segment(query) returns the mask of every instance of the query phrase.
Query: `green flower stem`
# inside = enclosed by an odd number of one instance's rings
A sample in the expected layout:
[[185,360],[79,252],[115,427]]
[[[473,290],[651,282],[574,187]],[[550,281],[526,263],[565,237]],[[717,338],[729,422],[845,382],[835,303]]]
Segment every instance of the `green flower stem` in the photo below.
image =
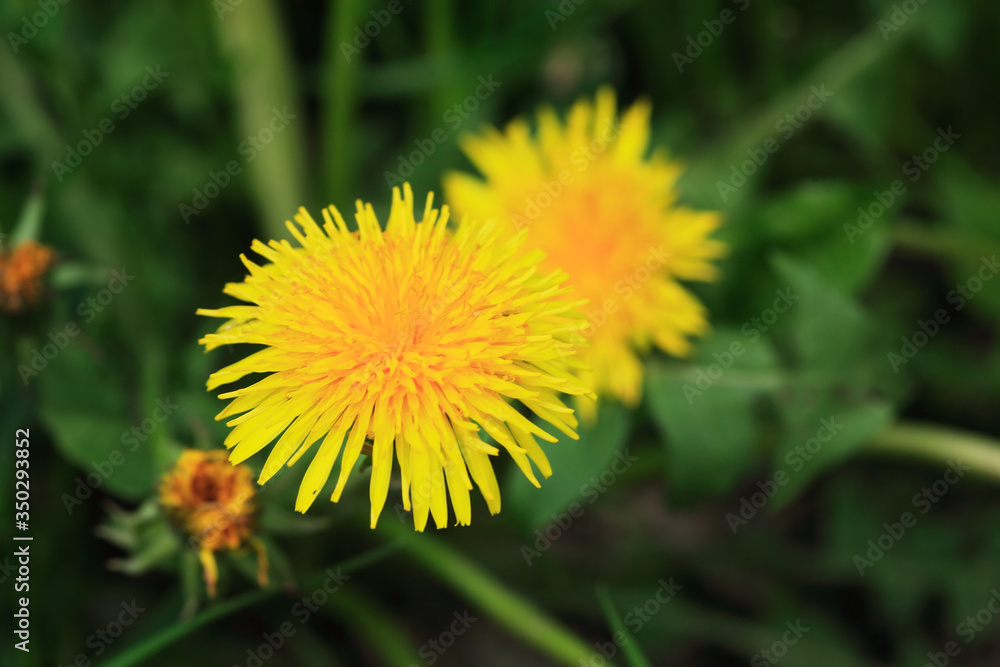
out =
[[455,64],[453,31],[454,11],[451,0],[430,0],[424,15],[424,29],[426,41],[431,60],[435,68],[440,72],[443,79],[443,85],[437,86],[428,98],[428,119],[429,127],[434,127],[441,122],[442,116],[450,106],[463,97],[462,91],[456,88],[456,79],[453,69]]
[[[254,605],[273,596],[283,590],[275,585],[266,588],[250,592],[209,608],[189,620],[170,625],[154,635],[127,649],[116,657],[104,663],[104,667],[128,667],[145,664],[148,659],[163,649],[179,641],[192,632],[217,620]],[[401,545],[398,540],[382,547],[343,562],[338,566],[341,572],[354,572],[383,560],[398,551]],[[324,572],[304,579],[299,586],[303,591],[321,586],[328,575]]]
[[405,547],[413,558],[443,582],[517,637],[559,663],[572,667],[587,663],[594,653],[593,649],[554,619],[523,597],[511,591],[487,572],[443,542],[428,534],[419,534],[384,516],[380,528],[382,532],[396,538],[402,538]]
[[423,660],[417,653],[414,643],[396,619],[367,596],[356,589],[346,588],[337,592],[321,610],[324,614],[332,616],[340,623],[344,625],[366,645],[383,657],[385,665],[401,665],[422,664]]
[[[140,372],[141,402],[142,415],[153,415],[158,408],[158,401],[169,400],[167,389],[167,361],[170,356],[165,349],[165,345],[157,332],[149,331],[145,337],[146,345],[141,352]],[[165,429],[159,428],[153,431],[146,443],[152,457],[154,480],[159,478],[175,461],[176,453],[173,449]]]
[[623,620],[616,608],[607,587],[602,585],[597,588],[597,594],[608,622],[616,636],[620,633],[625,639],[623,646],[623,657],[628,661],[629,667],[653,667],[644,654],[633,633],[625,627]]
[[941,259],[959,259],[977,263],[982,257],[1000,253],[1000,245],[992,240],[966,234],[954,229],[944,229],[904,221],[894,226],[892,234],[894,242],[902,248]]
[[263,145],[259,138],[262,133],[271,133],[272,138],[266,148],[245,164],[252,182],[252,190],[258,201],[262,230],[269,238],[280,239],[289,236],[284,224],[304,202],[305,164],[303,130],[305,119],[298,103],[296,77],[277,4],[272,0],[258,0],[244,3],[214,23],[218,28],[223,49],[232,66],[240,135],[253,137],[258,146]]
[[960,460],[964,464],[972,467],[972,472],[979,476],[1000,482],[1000,441],[977,434],[936,425],[913,422],[901,422],[875,436],[868,444],[866,451],[876,454],[888,454],[914,457],[943,465]]
[[[41,231],[45,208],[43,189],[36,184],[24,205],[18,221],[11,236],[10,245],[14,246],[27,241],[37,241],[41,235]],[[3,247],[4,237],[0,234],[0,248]]]
[[344,54],[340,44],[354,45],[354,29],[363,23],[364,13],[369,3],[364,0],[336,0],[330,9],[326,27],[326,45],[322,73],[322,134],[323,204],[331,203],[344,212],[352,212],[354,199],[361,195],[355,191],[355,175],[358,169],[355,139],[357,128],[355,116],[357,106],[356,93],[359,76],[364,67],[365,53]]

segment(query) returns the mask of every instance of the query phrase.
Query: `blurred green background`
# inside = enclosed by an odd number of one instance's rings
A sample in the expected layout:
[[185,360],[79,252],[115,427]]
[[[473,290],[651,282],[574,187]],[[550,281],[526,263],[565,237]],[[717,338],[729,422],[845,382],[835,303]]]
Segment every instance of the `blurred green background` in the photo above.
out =
[[[996,118],[1000,8],[986,0],[822,3],[763,1],[363,2],[7,0],[0,11],[0,231],[8,243],[26,231],[58,252],[49,298],[33,311],[0,317],[0,431],[3,435],[3,615],[13,627],[13,436],[22,427],[31,432],[31,653],[15,651],[8,631],[3,665],[255,665],[253,653],[287,621],[295,630],[264,663],[271,665],[604,665],[602,651],[617,665],[994,665],[1000,663],[1000,620],[989,606],[1000,586],[1000,443],[999,281],[992,281],[1000,248],[1000,138]],[[195,342],[213,326],[193,311],[228,303],[220,288],[245,274],[238,257],[254,238],[275,238],[297,206],[352,208],[357,197],[386,212],[391,183],[405,176],[420,198],[447,169],[471,168],[456,146],[461,133],[530,113],[543,101],[563,110],[604,82],[616,87],[623,104],[645,95],[654,103],[653,138],[689,167],[681,184],[685,203],[725,212],[723,280],[696,290],[709,306],[714,330],[690,361],[650,358],[644,403],[634,413],[607,403],[595,428],[550,448],[556,474],[537,491],[499,459],[504,511],[492,519],[479,499],[472,527],[412,537],[389,501],[378,531],[368,531],[364,476],[340,505],[319,503],[303,519],[290,511],[303,466],[282,472],[261,497],[276,587],[256,593],[251,555],[224,558],[220,597],[187,623],[177,620],[192,589],[190,552],[134,578],[107,566],[127,552],[96,535],[111,506],[140,507],[179,446],[219,447],[227,429],[212,420],[223,404],[203,389],[209,372],[246,354],[237,348],[206,355]],[[292,610],[338,562],[363,566],[305,622]],[[88,498],[66,501],[117,449],[127,453]],[[145,610],[111,643],[98,637],[132,600]],[[482,79],[498,83],[494,92],[469,103]],[[797,297],[783,314],[774,309],[782,293]]]

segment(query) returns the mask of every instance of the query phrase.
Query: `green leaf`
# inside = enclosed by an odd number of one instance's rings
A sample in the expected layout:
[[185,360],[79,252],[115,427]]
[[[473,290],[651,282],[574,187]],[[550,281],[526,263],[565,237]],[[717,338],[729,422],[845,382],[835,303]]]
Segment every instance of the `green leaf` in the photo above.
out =
[[144,442],[129,434],[134,422],[128,418],[123,382],[107,366],[79,347],[80,343],[72,341],[37,377],[41,402],[40,414],[58,449],[70,462],[83,469],[84,476],[94,473],[102,478],[100,489],[135,501],[151,493],[155,483],[152,458]]
[[878,401],[856,405],[839,405],[827,395],[811,396],[805,391],[792,392],[781,404],[785,426],[784,436],[774,455],[774,472],[783,471],[787,477],[787,482],[780,485],[773,499],[775,509],[786,504],[819,475],[847,459],[865,446],[871,438],[889,426],[894,418],[894,408],[886,402]]
[[792,320],[794,344],[798,362],[803,366],[811,368],[843,369],[846,364],[850,364],[864,347],[870,332],[868,317],[851,298],[831,285],[817,271],[800,263],[785,255],[777,254],[772,259],[772,264],[779,278],[783,279],[787,287],[783,286],[778,290],[787,290],[794,302],[788,306]]
[[997,217],[1000,213],[1000,194],[993,183],[981,176],[979,172],[953,156],[939,167],[940,191],[943,201],[942,208],[948,221],[956,228],[970,235],[992,240],[1000,240],[1000,232],[997,225]]
[[859,204],[859,187],[841,181],[814,181],[807,182],[760,207],[758,217],[762,230],[775,240],[791,240],[804,238],[833,229],[840,230],[846,214],[852,213]]
[[890,68],[873,68],[862,74],[849,86],[840,89],[824,108],[830,122],[861,147],[870,160],[884,160],[891,163],[896,161],[887,145],[891,140],[894,129],[898,128],[900,120],[900,110],[897,103],[898,95],[898,72]]
[[[845,292],[854,292],[868,285],[878,272],[890,249],[890,234],[891,214],[886,213],[884,217],[877,221],[861,235],[851,234],[852,244],[840,224],[824,236],[815,239],[807,245],[791,250],[802,262],[812,267],[835,287]],[[859,215],[855,207],[848,216],[840,219],[855,223]]]
[[[704,362],[692,376],[690,372],[679,372],[661,365],[650,367],[648,374],[648,400],[653,419],[664,438],[672,495],[694,500],[725,492],[749,468],[756,456],[757,429],[755,422],[754,405],[758,397],[780,385],[780,375],[774,372],[771,351],[764,340],[750,343],[748,338],[727,331],[710,339],[700,346],[696,359]],[[759,370],[748,383],[734,378],[747,368]]]
[[[977,310],[985,309],[991,317],[1000,316],[1000,290],[993,288],[991,283],[996,276],[994,259],[1000,235],[997,222],[1000,217],[1000,195],[995,186],[966,165],[955,161],[942,165],[944,213],[953,230],[957,230],[976,241],[966,247],[965,252],[958,254],[950,272],[952,283],[949,288],[961,289],[972,298],[967,298],[959,292],[948,292]],[[982,276],[987,276],[989,281],[982,280]]]
[[[778,275],[787,282],[789,293],[799,299],[790,307],[791,341],[795,362],[789,376],[789,389],[776,404],[784,429],[773,456],[776,475],[780,470],[788,479],[778,490],[778,505],[791,499],[819,474],[849,457],[892,421],[894,410],[878,390],[881,360],[870,349],[872,330],[868,316],[851,298],[832,285],[815,270],[779,254],[772,261]],[[810,380],[825,376],[827,380],[821,384]]]
[[918,37],[932,55],[941,60],[953,62],[967,41],[968,35],[969,9],[961,3],[930,3],[921,7]]
[[844,291],[852,291],[866,284],[878,269],[889,248],[889,229],[898,205],[871,221],[868,217],[859,222],[859,209],[869,207],[880,190],[843,181],[828,180],[808,182],[772,198],[760,208],[752,224],[780,243],[783,250],[814,269],[833,285]]
[[517,467],[512,466],[508,471],[503,495],[505,506],[524,528],[532,530],[550,523],[556,515],[581,498],[581,488],[592,478],[607,469],[624,442],[630,430],[630,415],[622,405],[614,401],[606,400],[600,402],[595,423],[591,425],[582,424],[578,431],[580,438],[576,441],[563,437],[556,443],[542,443],[553,472],[551,477],[543,479],[538,475],[542,488],[535,488]]

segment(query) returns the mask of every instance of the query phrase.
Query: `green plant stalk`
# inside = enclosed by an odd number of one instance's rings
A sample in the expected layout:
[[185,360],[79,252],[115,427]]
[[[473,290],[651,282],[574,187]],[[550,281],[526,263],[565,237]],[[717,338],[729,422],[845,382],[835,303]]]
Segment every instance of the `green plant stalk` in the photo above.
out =
[[904,221],[893,226],[892,237],[896,244],[905,249],[941,259],[963,260],[976,263],[985,255],[1000,254],[1000,245],[991,239],[987,239],[961,232],[957,230],[930,226]]
[[[145,661],[163,649],[179,641],[195,630],[243,609],[248,608],[284,590],[276,586],[270,586],[259,590],[250,592],[207,609],[189,620],[179,622],[127,649],[104,664],[104,667],[128,667],[145,664]],[[398,540],[382,547],[343,562],[337,567],[344,572],[354,572],[385,559],[398,551],[401,546]],[[327,575],[323,572],[303,580],[300,584],[300,588],[307,589],[321,586]]]
[[[156,332],[149,332],[145,338],[146,344],[142,350],[140,364],[141,407],[143,415],[153,415],[157,407],[157,401],[165,398],[169,400],[167,388],[167,374],[166,361],[169,357],[161,338]],[[146,445],[150,451],[153,463],[152,473],[156,479],[174,463],[175,454],[171,448],[165,425],[161,425],[152,432]]]
[[427,47],[434,67],[440,72],[443,79],[443,85],[438,85],[428,98],[428,122],[432,128],[438,123],[448,108],[462,97],[462,91],[456,88],[456,79],[451,68],[456,60],[453,51],[453,36],[454,10],[452,0],[430,0],[424,15],[425,20],[424,28]]
[[405,547],[413,558],[448,586],[474,604],[482,611],[517,637],[559,663],[572,667],[587,663],[594,653],[593,649],[554,619],[523,597],[511,591],[491,575],[464,556],[431,535],[414,533],[391,519],[382,521],[381,532],[397,539],[402,539]]
[[621,633],[625,639],[622,645],[622,652],[630,667],[652,667],[635,638],[634,634],[626,629],[622,619],[617,610],[606,586],[598,586],[597,594],[608,622],[615,634]]
[[[304,117],[299,107],[295,83],[295,71],[283,32],[279,13],[273,0],[259,0],[245,3],[218,20],[213,19],[218,28],[223,49],[232,65],[239,127],[242,137],[253,137],[246,150],[254,150],[253,159],[242,154],[236,157],[248,171],[261,218],[261,231],[272,239],[286,238],[288,234],[285,223],[304,202],[305,164],[303,131]],[[272,133],[271,142],[264,144],[267,133]]]
[[420,664],[424,661],[418,655],[413,642],[396,620],[367,596],[355,590],[344,589],[337,592],[321,610],[325,614],[334,616],[338,622],[343,624],[376,652],[384,658],[384,663],[390,665],[401,665]]
[[[24,204],[18,221],[11,236],[10,246],[14,246],[29,241],[36,241],[40,238],[45,209],[44,195],[41,188],[35,187]],[[4,246],[5,237],[0,234],[0,248]]]
[[369,4],[364,0],[335,0],[329,14],[326,29],[326,49],[322,71],[323,108],[321,121],[323,182],[324,190],[322,194],[324,204],[331,203],[347,214],[352,211],[351,204],[360,194],[355,191],[354,175],[359,169],[355,143],[356,123],[356,95],[358,76],[364,65],[364,54],[351,53],[349,57],[342,52],[340,44],[353,45],[355,27],[362,23],[362,13]]
[[874,454],[903,455],[946,465],[959,460],[972,467],[972,472],[978,476],[1000,482],[1000,442],[982,435],[927,423],[913,422],[900,422],[875,436],[868,444],[864,451]]

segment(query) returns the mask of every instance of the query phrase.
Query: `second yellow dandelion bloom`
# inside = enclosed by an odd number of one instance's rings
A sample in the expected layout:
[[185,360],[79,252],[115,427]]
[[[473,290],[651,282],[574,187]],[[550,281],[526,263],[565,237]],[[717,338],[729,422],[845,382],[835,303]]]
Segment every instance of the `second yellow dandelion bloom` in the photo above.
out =
[[259,567],[258,578],[261,586],[267,585],[267,558],[263,545],[255,536],[257,518],[256,489],[253,483],[251,470],[245,466],[230,466],[224,451],[205,451],[190,449],[184,451],[175,466],[162,477],[159,491],[160,503],[166,514],[189,539],[191,544],[197,551],[203,567],[209,595],[215,597],[218,572],[215,553],[250,546],[257,550]]
[[536,439],[557,440],[510,404],[517,400],[543,420],[573,438],[576,420],[559,393],[584,394],[571,366],[586,323],[574,310],[578,303],[564,299],[563,273],[538,271],[540,252],[519,252],[524,234],[501,238],[497,225],[464,219],[453,231],[447,228],[449,210],[436,211],[429,196],[420,221],[415,220],[413,196],[408,185],[395,192],[384,232],[371,206],[357,202],[357,232],[352,232],[334,207],[324,210],[322,228],[303,208],[287,226],[297,242],[254,242],[252,249],[269,262],[262,266],[242,258],[250,273],[243,282],[227,285],[225,292],[247,303],[198,313],[228,320],[217,332],[202,339],[208,349],[232,343],[262,344],[265,348],[210,376],[209,390],[255,373],[267,374],[255,383],[220,395],[232,401],[218,417],[234,427],[226,441],[233,463],[244,461],[275,440],[258,482],[265,483],[285,464],[292,465],[322,438],[300,485],[295,509],[306,511],[324,487],[339,456],[341,469],[331,499],[338,501],[361,453],[371,454],[371,524],[373,528],[387,498],[394,462],[398,462],[403,506],[413,511],[416,530],[424,530],[429,512],[439,528],[448,524],[448,496],[459,524],[471,521],[470,490],[475,481],[493,514],[500,510],[500,493],[490,460],[499,450],[484,440],[483,431],[504,448],[534,485],[539,485],[531,463],[547,478],[552,470]]
[[[618,117],[614,92],[607,88],[599,91],[594,102],[578,101],[563,124],[551,108],[539,112],[537,136],[523,120],[514,121],[502,132],[492,129],[463,140],[463,148],[484,179],[456,172],[445,177],[446,198],[458,213],[484,219],[498,219],[511,235],[522,229],[529,231],[525,246],[544,250],[544,270],[565,269],[575,293],[589,301],[584,308],[590,324],[584,358],[590,369],[583,379],[596,393],[613,396],[627,404],[635,404],[641,395],[642,365],[637,353],[654,346],[680,357],[690,352],[690,337],[705,333],[708,327],[706,310],[679,280],[715,280],[717,272],[711,261],[725,254],[723,244],[708,237],[720,224],[719,214],[677,206],[676,182],[682,169],[659,151],[648,157],[650,104],[640,101]],[[584,401],[580,406],[592,412],[593,405]]]

